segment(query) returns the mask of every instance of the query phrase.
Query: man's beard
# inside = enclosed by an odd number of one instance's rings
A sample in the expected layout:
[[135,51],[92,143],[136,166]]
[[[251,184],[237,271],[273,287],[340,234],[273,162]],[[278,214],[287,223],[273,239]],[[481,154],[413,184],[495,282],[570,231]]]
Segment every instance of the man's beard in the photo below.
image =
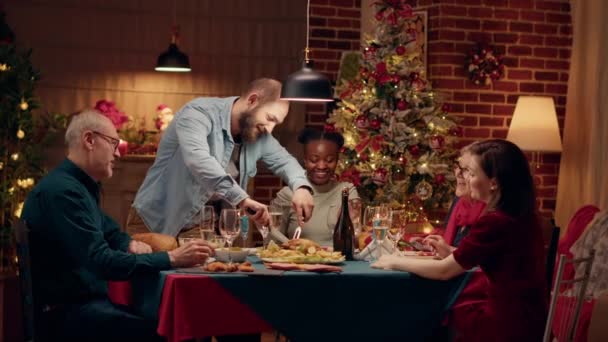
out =
[[240,136],[243,141],[246,142],[252,143],[256,141],[262,133],[257,128],[253,112],[244,112],[239,119]]

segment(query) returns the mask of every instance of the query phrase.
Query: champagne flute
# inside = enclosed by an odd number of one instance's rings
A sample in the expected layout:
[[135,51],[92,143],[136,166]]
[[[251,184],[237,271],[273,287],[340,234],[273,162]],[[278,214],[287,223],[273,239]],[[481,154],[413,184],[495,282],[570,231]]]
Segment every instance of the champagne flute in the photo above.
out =
[[263,225],[255,223],[256,227],[261,235],[263,239],[263,248],[265,251],[266,247],[267,249],[268,237],[270,230],[268,225]]
[[362,202],[359,198],[349,199],[349,213],[353,227],[355,231],[355,236],[357,236],[361,233],[362,227],[361,220],[361,216]]
[[382,245],[387,234],[389,227],[391,227],[392,216],[392,212],[388,206],[378,206],[371,208],[368,214],[371,221],[374,236],[376,245],[378,250],[378,257],[382,256]]
[[398,244],[402,237],[405,235],[407,223],[407,211],[404,209],[392,210],[392,222],[391,227],[389,230],[389,236],[394,243],[394,248],[399,255]]
[[270,217],[269,224],[270,229],[279,229],[281,225],[281,221],[284,214],[280,211],[272,211],[268,213]]
[[205,240],[209,241],[215,234],[214,228],[215,220],[215,212],[214,207],[209,205],[205,205],[201,210],[200,217],[200,229],[201,237]]
[[249,228],[250,223],[249,218],[249,217],[244,210],[240,211],[239,210],[240,222],[240,229],[241,237],[243,241],[243,247],[247,246],[246,245]]
[[240,234],[240,217],[238,209],[222,209],[220,216],[220,230],[223,237],[225,238],[228,245],[229,255],[229,262],[231,262],[231,256],[230,251],[235,238]]

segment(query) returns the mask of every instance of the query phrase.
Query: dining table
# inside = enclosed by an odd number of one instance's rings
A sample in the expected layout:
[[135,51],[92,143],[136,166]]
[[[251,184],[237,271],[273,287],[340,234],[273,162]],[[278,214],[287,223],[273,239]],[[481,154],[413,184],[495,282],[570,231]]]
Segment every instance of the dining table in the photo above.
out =
[[449,280],[443,281],[425,279],[407,272],[377,269],[371,268],[368,261],[346,261],[340,264],[341,272],[317,273],[313,272],[268,270],[259,258],[250,255],[249,259],[256,271],[249,273],[209,273],[200,268],[178,269],[137,276],[128,283],[110,283],[110,296],[113,301],[129,305],[139,314],[147,318],[158,320],[158,333],[172,342],[211,336],[258,333],[275,329],[291,341],[422,341],[435,333],[442,325],[447,312],[469,279],[471,271]]

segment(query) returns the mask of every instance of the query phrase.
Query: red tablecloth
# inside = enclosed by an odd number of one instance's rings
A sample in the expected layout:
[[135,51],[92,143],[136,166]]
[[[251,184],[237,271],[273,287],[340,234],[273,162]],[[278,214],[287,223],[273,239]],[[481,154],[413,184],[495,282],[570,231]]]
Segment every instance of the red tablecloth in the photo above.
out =
[[[206,336],[216,336],[238,334],[249,334],[272,330],[271,326],[263,320],[246,305],[237,300],[211,277],[198,275],[168,274],[166,278],[159,309],[159,322],[158,331],[159,335],[167,337],[169,341],[179,341]],[[132,303],[131,286],[126,282],[109,282],[109,296],[113,302],[127,305]],[[205,322],[205,324],[197,324],[197,322]]]
[[126,281],[108,281],[108,293],[110,300],[114,303],[128,306],[131,305],[133,301],[132,296],[132,291],[131,287],[130,282]]

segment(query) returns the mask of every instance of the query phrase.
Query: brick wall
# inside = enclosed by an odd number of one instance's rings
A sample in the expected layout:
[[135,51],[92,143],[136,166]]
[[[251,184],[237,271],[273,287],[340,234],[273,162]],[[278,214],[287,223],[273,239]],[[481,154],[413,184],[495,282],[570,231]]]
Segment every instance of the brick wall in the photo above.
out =
[[[429,14],[428,52],[429,76],[435,87],[446,94],[451,106],[451,112],[462,119],[461,124],[464,129],[464,138],[460,141],[462,145],[478,139],[491,138],[505,138],[518,95],[545,95],[554,97],[560,126],[563,130],[566,99],[570,52],[572,42],[569,0],[542,1],[538,0],[478,0],[440,1],[418,0],[418,8],[426,8]],[[478,86],[468,80],[463,67],[465,54],[477,42],[487,42],[497,47],[505,56],[505,77],[490,86]],[[560,154],[541,154],[541,164],[534,170],[540,211],[549,217],[554,210]]]
[[[462,120],[464,135],[461,145],[484,138],[505,138],[518,95],[545,95],[554,97],[560,125],[563,129],[566,99],[569,62],[572,37],[569,0],[544,1],[536,0],[418,0],[413,2],[414,9],[428,10],[428,75],[435,88],[444,93],[451,106],[451,111]],[[361,0],[311,0],[311,45],[317,69],[326,73],[334,81],[342,51],[359,49]],[[505,77],[490,86],[477,86],[468,80],[463,68],[465,55],[476,42],[486,42],[494,45],[505,54]],[[560,156],[556,154],[542,154],[540,164],[535,171],[540,210],[548,217],[554,209]],[[279,179],[267,174],[256,177],[256,198],[267,203],[281,186]],[[325,105],[307,105],[307,125],[321,127],[326,117]]]
[[[361,0],[311,0],[310,33],[309,45],[312,51],[312,58],[315,64],[315,70],[324,73],[332,81],[336,80],[342,51],[360,50],[361,4]],[[259,167],[260,172],[255,178],[254,198],[264,203],[270,202],[278,190],[284,185],[281,180],[264,168]],[[325,104],[306,104],[306,126],[322,128],[327,117],[327,109]]]

